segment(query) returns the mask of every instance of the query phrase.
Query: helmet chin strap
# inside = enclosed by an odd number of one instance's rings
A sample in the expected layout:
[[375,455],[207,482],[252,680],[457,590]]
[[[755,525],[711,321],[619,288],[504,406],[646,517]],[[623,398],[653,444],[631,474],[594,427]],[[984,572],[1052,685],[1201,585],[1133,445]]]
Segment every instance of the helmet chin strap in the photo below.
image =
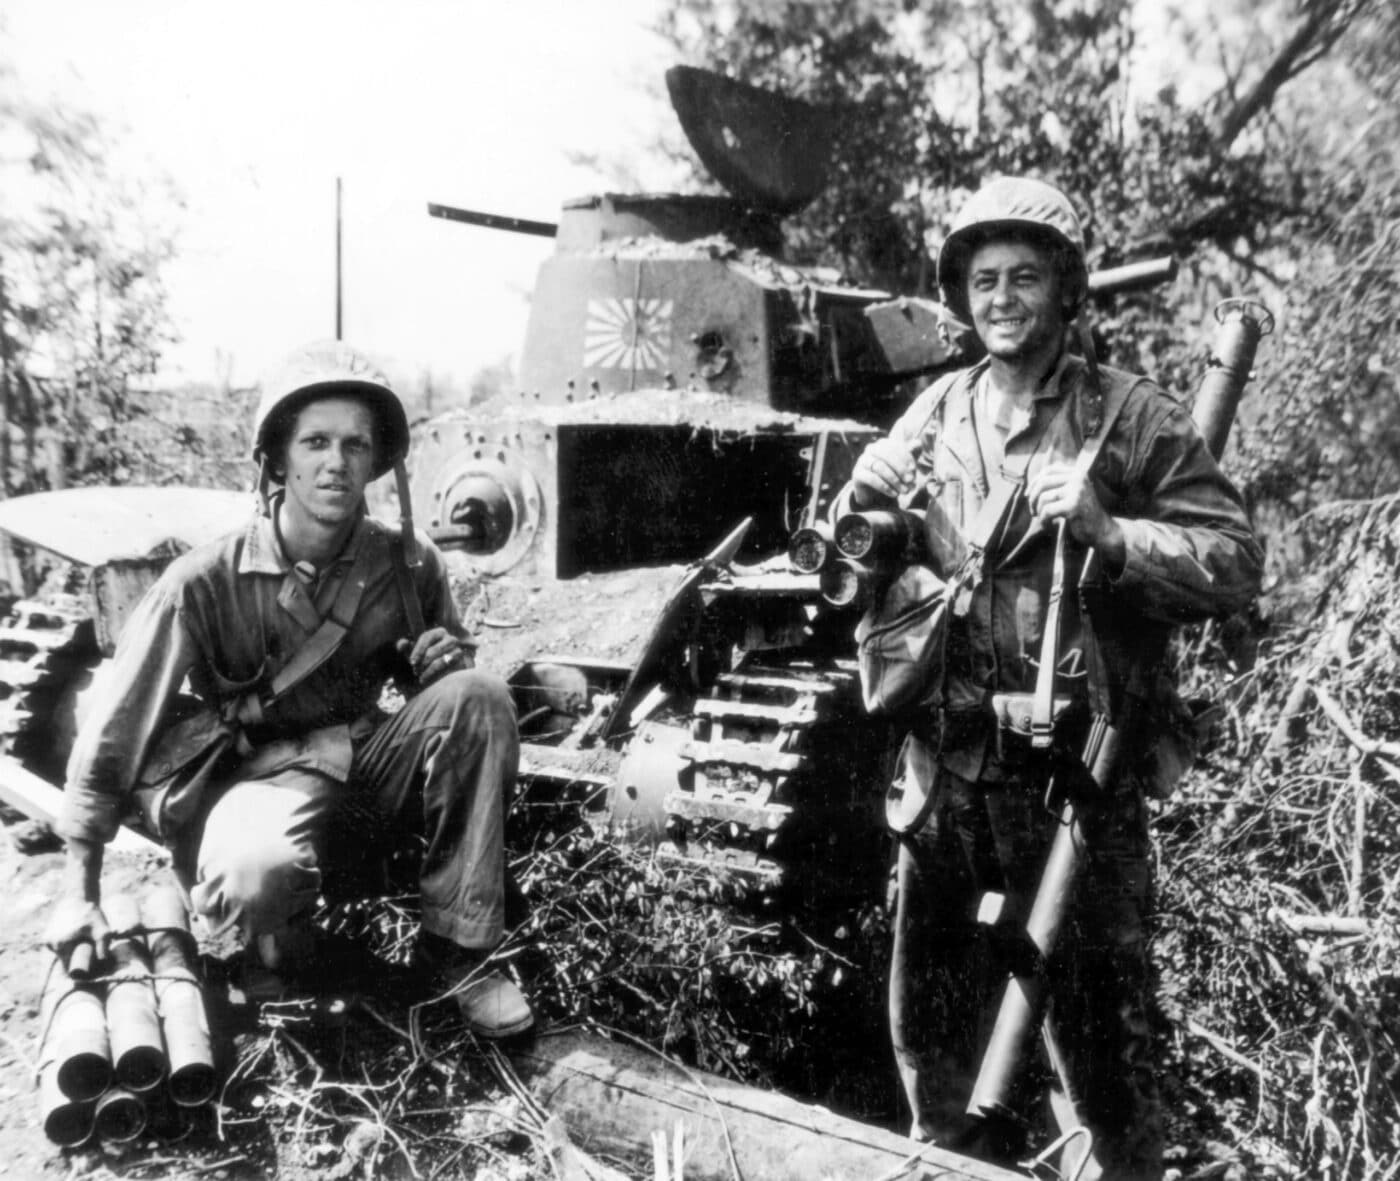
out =
[[257,502],[260,515],[266,517],[271,517],[270,490],[274,482],[268,456],[264,454],[259,457],[258,474],[256,488]]

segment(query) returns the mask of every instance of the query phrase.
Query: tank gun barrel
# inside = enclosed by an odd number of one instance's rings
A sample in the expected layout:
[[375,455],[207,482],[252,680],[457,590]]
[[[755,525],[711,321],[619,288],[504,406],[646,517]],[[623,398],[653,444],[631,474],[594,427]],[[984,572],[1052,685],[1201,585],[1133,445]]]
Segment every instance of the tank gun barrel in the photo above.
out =
[[558,232],[558,223],[527,219],[472,210],[436,203],[428,203],[427,209],[430,216],[477,226],[538,237],[554,238]]
[[1177,271],[1177,259],[1171,255],[1136,261],[1115,267],[1090,272],[1088,286],[1091,295],[1103,295],[1123,293],[1145,289],[1173,279]]
[[[968,327],[959,325],[936,300],[921,297],[903,296],[892,300],[870,304],[864,312],[891,372],[902,377],[910,377],[933,372],[966,355],[960,333],[965,333]],[[1145,289],[1171,280],[1177,272],[1177,260],[1170,256],[1161,256],[1091,272],[1088,281],[1089,293],[1095,296],[1111,296]]]

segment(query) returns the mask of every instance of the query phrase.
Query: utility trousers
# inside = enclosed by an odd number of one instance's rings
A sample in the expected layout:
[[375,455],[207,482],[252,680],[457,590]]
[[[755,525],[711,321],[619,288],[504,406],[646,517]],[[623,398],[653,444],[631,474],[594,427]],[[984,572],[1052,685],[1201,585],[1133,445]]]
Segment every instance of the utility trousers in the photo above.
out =
[[[964,1109],[1016,949],[998,950],[998,941],[974,921],[980,897],[987,891],[1001,892],[1022,924],[1028,913],[1059,818],[1045,807],[1043,777],[1013,770],[998,781],[975,783],[944,770],[940,770],[932,815],[920,831],[900,839],[889,1001],[892,1038],[899,1077],[913,1116],[914,1135],[947,1142],[968,1127]],[[1162,1118],[1150,1048],[1147,922],[1150,904],[1150,869],[1146,811],[1141,792],[1128,786],[1075,805],[1086,843],[1083,868],[1055,950],[1046,966],[1048,1009],[1083,1114],[1095,1140],[1095,1160],[1082,1177],[1153,1181],[1162,1175]],[[1034,1090],[1048,1090],[1053,1105],[1064,1098],[1039,1062],[1023,1064],[1023,1111],[1035,1107]],[[1035,1133],[1032,1147],[1043,1146],[1050,1138]]]
[[233,782],[216,798],[190,848],[176,850],[176,867],[184,866],[192,907],[217,930],[237,929],[248,943],[307,917],[337,878],[333,871],[416,832],[426,840],[419,873],[423,929],[468,949],[490,949],[504,938],[504,813],[518,770],[519,750],[515,708],[502,679],[477,669],[440,676],[364,737],[356,739],[347,782],[306,766],[291,766],[261,777]]

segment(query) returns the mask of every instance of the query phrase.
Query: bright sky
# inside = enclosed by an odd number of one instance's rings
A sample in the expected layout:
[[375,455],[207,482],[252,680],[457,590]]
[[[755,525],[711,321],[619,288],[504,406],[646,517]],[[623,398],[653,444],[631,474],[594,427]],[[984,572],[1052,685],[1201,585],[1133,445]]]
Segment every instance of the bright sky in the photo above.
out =
[[54,95],[91,110],[124,134],[123,161],[170,175],[187,201],[178,260],[168,273],[171,304],[183,342],[171,355],[171,377],[214,378],[227,357],[236,382],[248,381],[300,342],[333,334],[335,182],[343,178],[344,336],[380,354],[405,376],[425,372],[458,380],[519,351],[534,271],[553,246],[546,240],[484,230],[427,217],[429,200],[553,222],[566,199],[618,186],[588,167],[570,163],[570,151],[630,161],[649,188],[674,188],[681,180],[661,161],[640,158],[674,124],[661,81],[671,53],[651,31],[657,0],[241,0],[232,4],[169,0],[0,0],[4,52],[34,96]]

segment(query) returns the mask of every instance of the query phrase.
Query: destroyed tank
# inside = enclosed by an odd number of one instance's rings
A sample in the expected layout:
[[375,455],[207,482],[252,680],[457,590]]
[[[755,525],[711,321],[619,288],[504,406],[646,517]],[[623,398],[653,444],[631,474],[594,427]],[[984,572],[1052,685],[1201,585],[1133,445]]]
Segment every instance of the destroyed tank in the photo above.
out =
[[0,502],[0,735],[0,799],[32,818],[51,822],[57,813],[63,772],[85,693],[101,660],[112,655],[117,638],[132,609],[170,561],[189,548],[239,527],[252,506],[249,494],[210,489],[128,486],[79,488],[20,496]]
[[[815,581],[778,562],[794,529],[823,515],[863,447],[896,408],[904,374],[893,366],[865,312],[889,297],[783,261],[781,221],[820,193],[832,144],[826,116],[808,105],[682,66],[666,74],[672,102],[694,147],[729,195],[606,194],[568,201],[556,226],[430,205],[434,215],[485,226],[554,236],[555,250],[539,270],[519,365],[519,396],[434,420],[418,431],[409,463],[415,516],[462,570],[490,579],[559,580],[695,561],[635,644],[636,661],[601,660],[586,651],[526,661],[509,675],[522,717],[522,771],[533,795],[587,797],[598,814],[657,844],[660,858],[717,872],[770,898],[803,884],[820,850],[825,889],[856,876],[864,893],[881,869],[867,856],[888,736],[862,716],[850,655],[850,625],[831,627]],[[923,361],[931,369],[950,352],[943,348]]]
[[[599,660],[587,652],[525,661],[510,675],[522,717],[523,774],[533,793],[581,793],[606,817],[656,841],[658,857],[744,883],[769,900],[791,891],[877,898],[884,869],[880,803],[892,769],[891,734],[862,710],[854,663],[854,604],[834,608],[815,571],[785,557],[793,533],[822,520],[859,454],[933,373],[969,359],[932,301],[864,289],[782,259],[782,221],[822,192],[832,151],[832,117],[818,108],[701,70],[676,66],[665,75],[673,106],[696,153],[729,195],[605,194],[567,202],[556,225],[430,204],[430,214],[483,227],[553,237],[556,246],[534,285],[515,396],[435,419],[418,430],[410,462],[414,516],[469,576],[502,580],[555,580],[697,560],[651,625],[634,661]],[[1171,272],[1168,261],[1094,277],[1097,290],[1157,281]]]

